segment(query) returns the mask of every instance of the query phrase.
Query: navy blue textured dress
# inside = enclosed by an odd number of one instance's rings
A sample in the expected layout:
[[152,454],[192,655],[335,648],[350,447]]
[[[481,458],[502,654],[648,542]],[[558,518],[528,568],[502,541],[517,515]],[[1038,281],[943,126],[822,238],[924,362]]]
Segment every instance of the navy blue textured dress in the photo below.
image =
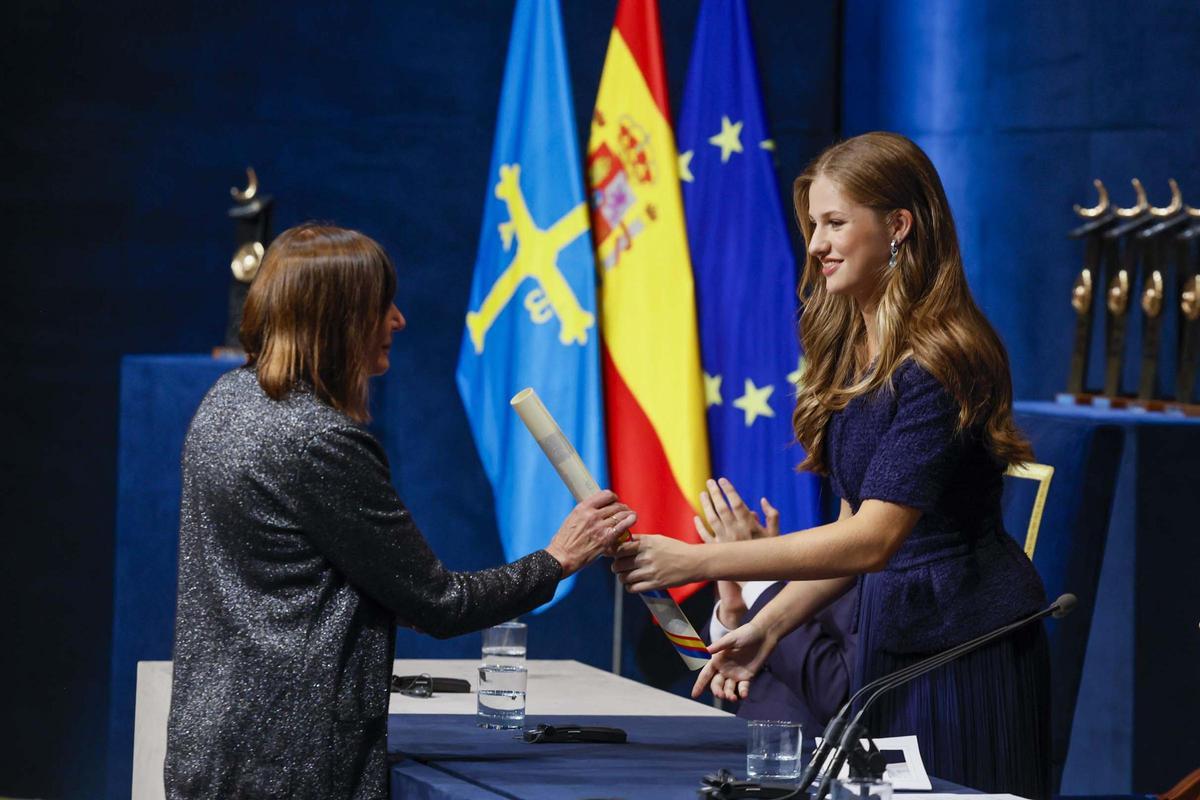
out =
[[[857,512],[864,500],[875,499],[915,508],[924,513],[883,570],[860,577],[859,645],[855,675],[855,687],[1038,610],[1045,604],[1045,591],[1030,561],[1003,527],[1000,504],[1004,466],[988,455],[975,430],[957,431],[958,405],[933,376],[910,359],[894,372],[893,387],[857,399],[832,416],[827,433],[827,452],[833,490]],[[1034,799],[1050,796],[1049,721],[1049,664],[1044,629],[1037,623],[880,697],[864,719],[873,736],[916,734],[929,773],[987,792],[1009,792]]]

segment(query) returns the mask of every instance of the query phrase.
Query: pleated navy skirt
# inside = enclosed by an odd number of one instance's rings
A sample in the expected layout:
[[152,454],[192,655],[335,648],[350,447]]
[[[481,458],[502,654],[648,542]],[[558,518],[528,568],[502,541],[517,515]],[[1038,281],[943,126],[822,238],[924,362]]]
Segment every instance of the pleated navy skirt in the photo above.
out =
[[[1050,681],[1048,648],[1044,627],[1038,622],[884,694],[872,705],[864,719],[871,736],[916,735],[928,773],[988,793],[1009,793],[1036,800],[1048,800],[1051,794],[1050,737]],[[931,653],[892,653],[872,642],[873,621],[889,612],[874,597],[871,576],[862,581],[856,687],[928,657]]]

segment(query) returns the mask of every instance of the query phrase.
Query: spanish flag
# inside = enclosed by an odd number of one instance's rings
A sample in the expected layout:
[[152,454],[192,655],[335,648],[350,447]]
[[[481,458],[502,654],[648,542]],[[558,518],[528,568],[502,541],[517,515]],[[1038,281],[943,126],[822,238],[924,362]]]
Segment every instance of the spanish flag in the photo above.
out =
[[[692,522],[696,501],[709,471],[703,382],[699,352],[693,279],[680,188],[680,168],[669,111],[657,0],[620,0],[601,78],[588,146],[587,173],[597,265],[601,280],[602,356],[611,486],[638,514],[640,531],[664,534],[691,542],[699,541]],[[677,601],[690,595],[702,584],[693,584],[670,591]]]

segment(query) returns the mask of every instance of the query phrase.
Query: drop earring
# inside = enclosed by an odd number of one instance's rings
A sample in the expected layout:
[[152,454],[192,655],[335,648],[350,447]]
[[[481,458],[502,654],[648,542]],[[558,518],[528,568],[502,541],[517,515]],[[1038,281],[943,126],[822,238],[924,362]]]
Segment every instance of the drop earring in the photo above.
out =
[[896,267],[898,260],[898,242],[894,238],[890,243],[890,256],[888,264],[889,269],[893,269]]

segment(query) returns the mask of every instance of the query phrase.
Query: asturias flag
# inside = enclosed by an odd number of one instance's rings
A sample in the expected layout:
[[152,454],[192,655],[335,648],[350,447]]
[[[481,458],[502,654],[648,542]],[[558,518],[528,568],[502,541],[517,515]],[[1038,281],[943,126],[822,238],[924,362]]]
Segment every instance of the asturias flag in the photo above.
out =
[[819,524],[819,481],[812,475],[792,471],[803,455],[792,446],[791,413],[796,383],[801,375],[796,329],[796,270],[776,182],[771,143],[766,124],[745,0],[704,0],[700,12],[679,124],[683,190],[689,239],[695,269],[711,454],[714,473],[728,477],[753,509],[764,495],[780,512],[784,530],[804,529]]
[[[602,487],[607,481],[596,311],[595,269],[581,178],[580,160],[558,0],[518,0],[510,39],[474,277],[457,372],[458,385],[486,473],[493,487],[500,536],[506,557],[514,559],[545,546],[575,502],[509,404],[510,397],[525,387],[535,388]],[[573,577],[559,584],[556,601],[569,591]]]
[[[692,522],[698,495],[708,475],[708,448],[692,274],[679,186],[678,156],[671,126],[656,0],[620,0],[603,70],[590,132],[587,167],[597,268],[600,272],[605,392],[612,489],[639,514],[637,530],[698,541]],[[693,593],[699,583],[671,590],[677,601]]]

